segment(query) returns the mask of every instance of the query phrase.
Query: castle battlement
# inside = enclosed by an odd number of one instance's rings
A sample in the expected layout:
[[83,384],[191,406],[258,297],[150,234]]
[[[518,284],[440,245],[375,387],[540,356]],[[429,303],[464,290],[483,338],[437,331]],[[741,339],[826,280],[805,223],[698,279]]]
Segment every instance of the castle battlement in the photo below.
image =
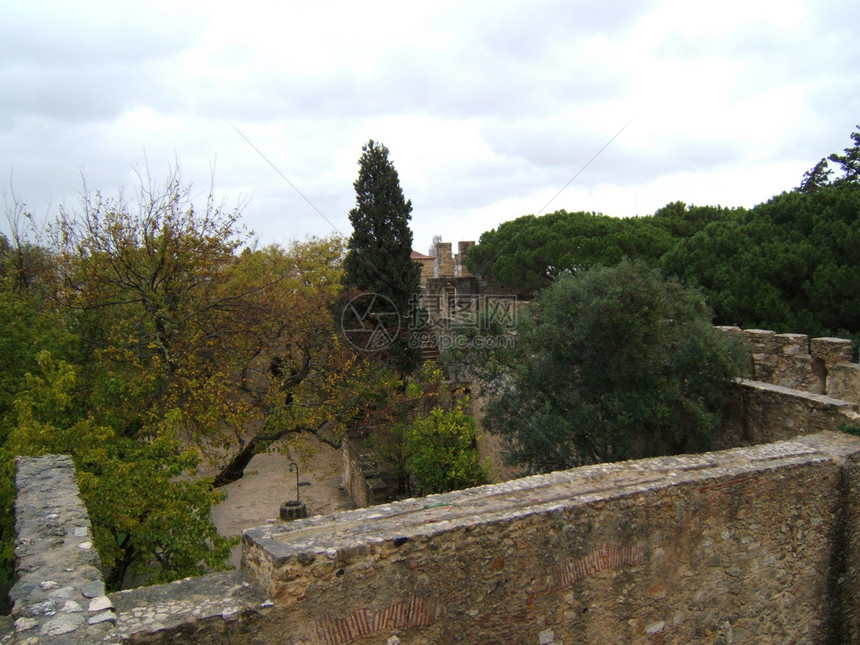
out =
[[860,364],[852,362],[853,345],[850,340],[832,337],[810,338],[804,334],[778,333],[768,330],[753,329],[743,330],[737,327],[717,327],[722,331],[742,338],[749,348],[751,360],[744,374],[745,378],[845,400],[860,402]]
[[[16,581],[12,621],[0,621],[0,643],[348,644],[445,643],[630,643],[723,641],[767,643],[857,643],[860,633],[860,438],[834,430],[847,423],[858,425],[857,402],[827,396],[828,387],[845,387],[840,376],[857,372],[846,341],[731,328],[728,333],[744,334],[754,349],[748,375],[729,388],[719,446],[741,446],[713,452],[595,465],[444,494],[248,529],[242,537],[242,569],[105,595],[86,510],[79,498],[72,460],[61,455],[18,459]],[[802,385],[807,391],[753,377]]]

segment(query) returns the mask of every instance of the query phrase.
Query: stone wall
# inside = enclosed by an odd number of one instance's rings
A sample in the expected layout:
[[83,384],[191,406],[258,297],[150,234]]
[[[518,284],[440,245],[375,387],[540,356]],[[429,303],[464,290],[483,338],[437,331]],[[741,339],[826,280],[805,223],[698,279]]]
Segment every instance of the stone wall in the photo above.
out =
[[462,241],[458,242],[458,250],[457,254],[453,254],[452,245],[450,242],[443,242],[440,240],[434,243],[433,251],[431,254],[435,259],[433,277],[441,278],[468,277],[473,275],[466,266],[466,260],[469,248],[475,244],[473,241]]
[[70,457],[54,455],[40,458],[18,457],[17,464],[16,530],[17,536],[15,551],[17,581],[9,594],[13,602],[14,636],[10,633],[3,642],[52,643],[119,642],[115,629],[116,617],[113,604],[106,595],[98,555],[93,546],[90,520],[78,492],[73,463]]
[[197,645],[216,643],[270,643],[283,641],[258,641],[248,638],[252,626],[261,620],[272,605],[262,588],[240,571],[191,578],[175,583],[106,594],[98,556],[92,545],[91,523],[79,495],[72,459],[67,456],[49,455],[36,458],[17,458],[16,540],[17,580],[10,594],[14,604],[10,623],[5,629],[0,621],[0,643],[68,645],[94,643],[191,643]]
[[[331,645],[345,643],[600,643],[737,642],[860,643],[860,439],[831,431],[846,422],[859,426],[857,372],[848,341],[729,329],[750,339],[753,357],[747,376],[729,388],[720,446],[764,444],[718,452],[597,465],[483,487],[247,530],[243,537],[243,569],[106,595],[85,509],[79,497],[71,459],[51,456],[18,460],[17,530],[18,580],[11,594],[15,606],[10,620],[0,620],[0,643],[307,643]],[[372,474],[359,449],[347,441],[344,456],[345,487],[364,490],[373,504]]]
[[742,330],[736,327],[719,327],[722,331],[737,335],[745,340],[750,349],[751,361],[744,376],[750,379],[758,381],[860,403],[860,364],[852,362],[852,341],[840,338],[814,338],[810,340],[805,334],[780,334],[767,330]]
[[747,343],[750,350],[750,361],[743,378],[727,389],[721,430],[716,439],[716,447],[722,448],[771,442],[825,430],[836,430],[845,425],[860,426],[860,365],[851,361],[853,348],[850,340],[838,338],[809,338],[802,334],[779,334],[766,330],[742,330],[736,327],[718,327],[727,333],[738,335]]
[[359,439],[352,437],[345,437],[342,443],[340,451],[342,456],[342,486],[347,494],[356,506],[364,507],[393,500],[396,493],[396,482],[391,482],[380,469],[372,451],[363,449],[362,443]]
[[89,544],[89,523],[77,496],[71,460],[58,456],[19,462],[19,581],[16,587],[16,631],[1,636],[4,643],[94,643],[103,642],[212,644],[471,643],[662,643],[715,642],[796,643],[859,642],[860,439],[840,433],[824,432],[777,443],[710,453],[597,465],[488,486],[248,530],[243,534],[243,570],[105,595]]
[[367,482],[363,470],[361,456],[348,437],[343,440],[340,450],[342,459],[341,472],[341,486],[352,501],[359,507],[369,506],[369,497],[367,493]]
[[243,565],[265,589],[276,606],[266,620],[281,626],[284,642],[309,643],[612,643],[711,642],[800,643],[857,642],[856,496],[860,439],[830,431],[779,443],[713,453],[599,465],[467,490],[246,531],[243,537]]
[[857,403],[762,382],[741,379],[726,389],[721,429],[714,441],[716,449],[773,442],[825,430],[837,430],[843,425],[860,425]]

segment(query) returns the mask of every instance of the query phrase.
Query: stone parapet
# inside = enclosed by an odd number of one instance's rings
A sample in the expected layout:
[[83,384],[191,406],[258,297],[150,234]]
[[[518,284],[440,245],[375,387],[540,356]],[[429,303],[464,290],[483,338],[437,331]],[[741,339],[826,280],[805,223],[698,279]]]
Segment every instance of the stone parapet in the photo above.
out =
[[744,379],[740,379],[726,388],[725,394],[721,428],[715,439],[715,447],[722,448],[768,443],[827,430],[837,431],[842,425],[859,425],[860,421],[857,403],[777,385]]
[[21,457],[17,459],[16,539],[15,548],[17,581],[9,594],[14,604],[12,612],[16,640],[11,642],[39,644],[94,643],[119,643],[115,628],[116,618],[112,601],[106,596],[98,555],[93,546],[91,524],[78,490],[73,462],[69,456],[48,455],[36,458]]
[[[860,634],[860,439],[843,433],[821,432],[787,441],[717,452],[596,465],[470,489],[248,530],[243,535],[243,571],[215,574],[105,595],[96,562],[82,541],[89,524],[77,494],[70,458],[50,457],[19,461],[19,580],[15,589],[16,615],[0,624],[1,643],[267,644],[516,643],[539,644],[693,642],[818,643],[857,642]],[[95,607],[83,606],[90,595]]]
[[363,507],[390,501],[396,497],[396,485],[393,477],[381,469],[377,459],[371,450],[363,450],[361,440],[353,436],[348,436],[343,439],[340,450],[342,457],[342,472],[341,479],[343,489],[356,506]]
[[467,258],[469,249],[476,244],[474,241],[460,241],[458,244],[458,253],[454,260],[456,265],[455,272],[461,277],[469,277],[474,275],[469,270],[467,266]]
[[93,547],[90,521],[79,495],[73,462],[69,456],[48,455],[36,458],[19,457],[17,463],[16,540],[17,580],[10,594],[14,604],[12,616],[0,622],[0,644],[51,645],[141,643],[192,643],[199,645],[214,643],[272,643],[271,633],[263,641],[247,638],[250,627],[258,622],[272,605],[264,591],[254,581],[237,571],[190,578],[170,584],[147,587],[106,595],[98,556]]
[[860,365],[851,362],[853,347],[851,340],[839,338],[810,338],[803,334],[778,334],[772,331],[755,329],[743,330],[737,327],[716,327],[722,331],[745,340],[750,352],[750,363],[741,375],[745,378],[813,393],[860,402]]
[[860,367],[857,363],[841,362],[832,366],[828,371],[826,385],[827,392],[832,396],[853,401],[860,401]]
[[168,584],[143,587],[111,594],[111,598],[118,613],[117,630],[123,643],[152,645],[169,643],[203,645],[227,643],[243,643],[268,642],[251,638],[259,635],[260,624],[273,604],[261,588],[241,571],[233,571],[190,578]]
[[852,341],[843,338],[825,337],[813,338],[810,343],[810,352],[813,357],[822,361],[827,369],[829,369],[842,362],[851,362],[853,347]]
[[436,251],[434,269],[434,277],[454,277],[454,260],[452,254],[452,246],[450,242],[438,242],[435,247]]
[[[18,581],[13,590],[14,614],[0,621],[0,643],[106,643],[216,645],[288,643],[314,645],[421,643],[658,643],[663,642],[858,643],[860,634],[860,438],[830,430],[747,448],[590,466],[444,494],[246,530],[242,537],[243,569],[106,595],[90,540],[91,527],[78,494],[71,458],[52,456],[18,460]],[[809,432],[857,414],[855,404],[769,384],[742,382],[736,385],[764,410],[785,398],[809,409],[786,413],[799,420],[789,431]],[[777,420],[773,434],[788,430]]]
[[283,608],[283,633],[289,642],[326,643],[494,643],[699,642],[822,643],[854,629],[858,605],[842,596],[846,571],[855,576],[859,561],[853,543],[835,540],[847,512],[843,466],[860,452],[860,439],[829,431],[779,443],[720,452],[598,465],[461,491],[246,531],[243,536],[243,566],[266,590],[278,608]]

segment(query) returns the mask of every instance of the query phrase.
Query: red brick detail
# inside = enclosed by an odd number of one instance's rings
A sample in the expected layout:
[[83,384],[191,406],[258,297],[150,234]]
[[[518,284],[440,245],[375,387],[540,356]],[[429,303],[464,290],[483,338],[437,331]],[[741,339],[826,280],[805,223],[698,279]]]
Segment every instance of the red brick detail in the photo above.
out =
[[321,640],[328,645],[341,645],[374,633],[395,628],[424,627],[434,623],[443,615],[443,609],[434,603],[412,595],[408,600],[400,602],[382,610],[361,609],[344,618],[326,619],[318,623],[317,632]]
[[561,587],[566,587],[590,575],[605,569],[645,564],[646,558],[645,548],[639,546],[618,548],[608,544],[604,544],[583,558],[567,560],[559,569],[559,580]]

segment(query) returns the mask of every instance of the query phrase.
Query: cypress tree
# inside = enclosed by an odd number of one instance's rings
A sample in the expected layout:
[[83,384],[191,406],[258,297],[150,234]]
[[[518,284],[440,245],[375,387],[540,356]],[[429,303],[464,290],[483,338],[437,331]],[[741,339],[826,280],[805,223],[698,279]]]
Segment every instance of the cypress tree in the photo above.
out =
[[409,225],[412,208],[411,201],[404,198],[397,171],[389,159],[389,149],[371,139],[363,148],[359,163],[359,175],[355,182],[356,204],[349,214],[353,232],[347,246],[344,283],[365,292],[383,295],[397,307],[401,322],[401,333],[391,350],[396,365],[401,369],[410,369],[417,364],[417,352],[408,346],[408,324],[420,286],[420,266],[411,259],[413,237]]

